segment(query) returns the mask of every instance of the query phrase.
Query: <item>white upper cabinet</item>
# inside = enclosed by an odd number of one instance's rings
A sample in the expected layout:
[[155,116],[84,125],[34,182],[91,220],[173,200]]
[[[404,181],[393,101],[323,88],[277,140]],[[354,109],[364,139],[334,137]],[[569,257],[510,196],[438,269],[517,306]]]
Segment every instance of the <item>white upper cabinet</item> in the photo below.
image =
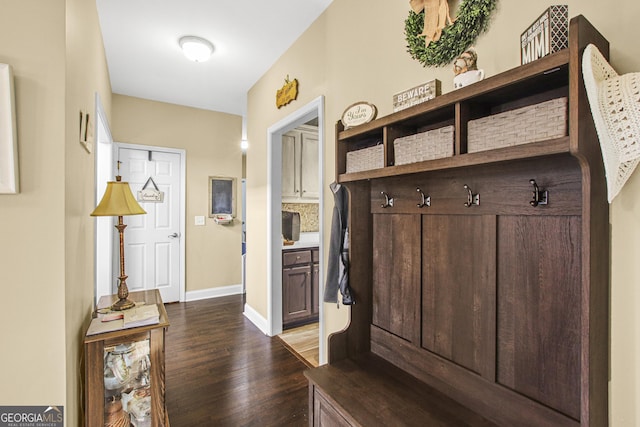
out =
[[318,134],[317,127],[304,125],[286,133],[282,138],[282,198],[284,202],[318,202],[319,194],[319,185],[318,181],[319,171],[318,146]]
[[295,173],[296,167],[296,148],[297,138],[294,131],[292,131],[282,136],[282,198],[294,198],[299,197],[299,186],[297,185]]

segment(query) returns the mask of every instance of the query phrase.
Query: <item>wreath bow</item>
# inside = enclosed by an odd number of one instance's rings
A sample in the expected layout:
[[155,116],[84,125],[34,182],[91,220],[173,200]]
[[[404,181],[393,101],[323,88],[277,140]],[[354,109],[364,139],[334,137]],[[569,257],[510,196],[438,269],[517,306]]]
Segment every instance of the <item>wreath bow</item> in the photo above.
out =
[[439,41],[443,29],[448,25],[452,24],[453,22],[450,16],[448,1],[446,0],[410,0],[409,2],[412,9],[415,13],[419,13],[424,10],[424,24],[423,31],[419,36],[425,36],[425,47],[428,46],[431,41]]
[[[498,0],[460,0],[454,23],[449,16],[447,0],[409,0],[410,6],[409,14],[405,22],[405,33],[407,44],[407,49],[411,56],[425,66],[443,66],[450,63],[476,41],[477,37],[487,29],[491,13],[495,8]],[[447,18],[452,25],[446,26]],[[437,22],[434,28],[433,22]]]

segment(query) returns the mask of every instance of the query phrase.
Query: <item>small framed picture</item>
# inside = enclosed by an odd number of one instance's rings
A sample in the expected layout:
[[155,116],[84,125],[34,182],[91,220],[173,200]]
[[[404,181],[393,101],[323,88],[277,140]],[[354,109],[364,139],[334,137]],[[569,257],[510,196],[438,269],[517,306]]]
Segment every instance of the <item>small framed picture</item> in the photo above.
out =
[[18,155],[14,93],[13,76],[11,67],[7,64],[0,64],[0,194],[15,194],[19,192]]
[[208,216],[211,218],[215,218],[220,215],[231,215],[231,217],[236,217],[236,178],[228,177],[209,176],[209,211]]

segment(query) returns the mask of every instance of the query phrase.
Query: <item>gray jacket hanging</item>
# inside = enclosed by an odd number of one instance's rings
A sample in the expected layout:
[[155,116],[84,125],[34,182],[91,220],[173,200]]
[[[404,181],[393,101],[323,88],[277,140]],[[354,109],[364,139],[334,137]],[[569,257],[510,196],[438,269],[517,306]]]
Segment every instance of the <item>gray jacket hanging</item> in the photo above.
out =
[[338,303],[338,291],[340,291],[343,305],[350,305],[355,303],[351,293],[348,282],[348,264],[349,260],[348,247],[348,193],[345,187],[335,182],[330,185],[331,190],[334,195],[334,207],[333,211],[328,259],[328,266],[323,302]]

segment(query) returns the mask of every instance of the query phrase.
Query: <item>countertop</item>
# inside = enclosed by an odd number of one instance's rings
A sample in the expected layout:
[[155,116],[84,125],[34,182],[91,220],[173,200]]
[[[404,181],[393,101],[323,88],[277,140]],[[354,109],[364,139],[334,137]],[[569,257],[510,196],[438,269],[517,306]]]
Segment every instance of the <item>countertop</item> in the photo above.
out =
[[291,250],[308,248],[315,247],[319,246],[319,232],[307,232],[305,233],[300,233],[300,239],[292,245],[282,245],[282,250]]

